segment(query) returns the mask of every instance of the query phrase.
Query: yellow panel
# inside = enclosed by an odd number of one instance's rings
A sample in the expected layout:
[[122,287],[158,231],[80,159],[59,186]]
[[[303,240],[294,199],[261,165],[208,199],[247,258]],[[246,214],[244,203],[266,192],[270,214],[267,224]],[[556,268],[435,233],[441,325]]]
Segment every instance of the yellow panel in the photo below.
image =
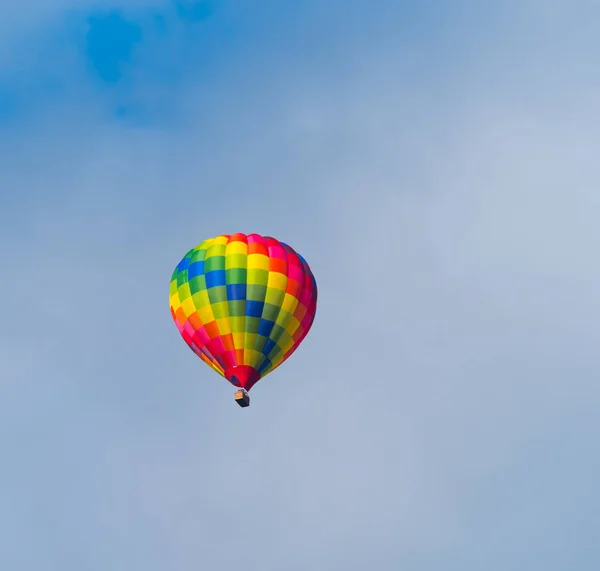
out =
[[213,243],[206,251],[205,261],[213,257],[220,257],[225,255],[226,249],[224,245],[216,244],[218,243]]
[[205,306],[197,309],[197,313],[200,320],[203,324],[206,324],[214,321],[214,317],[211,306]]
[[235,348],[238,349],[244,349],[245,337],[245,333],[232,333],[233,340]]
[[170,297],[170,304],[174,311],[176,312],[179,307],[181,307],[181,303],[179,297],[177,293],[176,293]]
[[247,254],[248,249],[248,245],[246,243],[239,241],[233,241],[228,244],[226,251],[227,255],[232,254]]
[[295,317],[291,316],[291,317],[287,324],[286,325],[285,330],[291,335],[293,335],[300,325],[300,321],[298,321]]
[[227,318],[221,318],[216,320],[220,335],[226,335],[231,333],[231,328],[229,318],[225,317]]
[[285,345],[283,345],[282,350],[284,354],[286,353],[293,347],[294,343],[293,339],[291,337],[288,342],[285,343]]
[[199,355],[202,360],[213,369],[222,376],[224,376],[224,372],[222,368],[219,364],[208,359],[204,354],[200,353]]
[[292,295],[286,292],[284,299],[282,303],[281,308],[286,311],[293,314],[295,310],[298,303],[298,299]]
[[188,298],[183,301],[182,306],[185,313],[187,317],[188,317],[196,312],[196,308],[192,298]]
[[251,365],[251,361],[253,350],[249,349],[244,349],[243,364],[246,365],[250,366]]
[[212,243],[214,239],[210,238],[203,241],[195,248],[196,252],[195,251],[194,256],[198,255],[200,250],[207,250],[208,248]]
[[263,254],[249,254],[248,257],[248,264],[247,269],[258,269],[269,270],[269,257]]
[[288,280],[287,276],[281,273],[277,272],[270,272],[268,279],[268,284],[267,284],[269,288],[273,288],[284,291],[286,290]]

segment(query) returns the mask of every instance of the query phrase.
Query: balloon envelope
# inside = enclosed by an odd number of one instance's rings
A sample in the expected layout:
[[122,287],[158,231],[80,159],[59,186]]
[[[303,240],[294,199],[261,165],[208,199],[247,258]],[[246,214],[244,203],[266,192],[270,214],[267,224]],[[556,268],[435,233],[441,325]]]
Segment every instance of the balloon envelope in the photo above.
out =
[[294,352],[310,330],[316,313],[317,297],[316,281],[308,264],[293,248],[271,237],[240,234],[222,235],[206,240],[188,252],[173,272],[170,287],[170,308],[173,319],[182,337],[196,355],[235,386],[248,390],[257,382],[284,362]]

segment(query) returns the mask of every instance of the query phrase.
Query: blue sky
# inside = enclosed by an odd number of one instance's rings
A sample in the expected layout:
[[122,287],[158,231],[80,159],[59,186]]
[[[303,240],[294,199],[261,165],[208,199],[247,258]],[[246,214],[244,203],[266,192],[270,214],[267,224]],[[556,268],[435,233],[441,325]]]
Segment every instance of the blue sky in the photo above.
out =
[[[0,569],[21,570],[239,569],[267,571],[401,569],[420,571],[489,570],[596,571],[600,564],[597,535],[600,500],[598,489],[600,291],[598,287],[600,107],[598,7],[588,1],[467,2],[331,1],[84,2],[32,0],[26,12],[15,3],[0,8],[0,252],[3,262],[0,333],[0,428],[3,456],[0,485]],[[253,389],[253,405],[243,412],[232,401],[232,390],[188,351],[170,320],[166,295],[171,271],[187,250],[207,236],[236,231],[272,234],[297,248],[311,265],[319,283],[320,306],[313,330],[293,358]]]

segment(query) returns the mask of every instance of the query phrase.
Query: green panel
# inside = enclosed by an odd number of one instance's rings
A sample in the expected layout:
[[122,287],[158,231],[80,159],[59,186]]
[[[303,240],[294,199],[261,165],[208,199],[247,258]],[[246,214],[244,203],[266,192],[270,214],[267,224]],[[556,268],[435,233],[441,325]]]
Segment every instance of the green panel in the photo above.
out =
[[262,335],[257,335],[256,339],[255,348],[254,348],[257,352],[261,353],[268,338]]
[[247,333],[254,334],[258,333],[258,331],[260,323],[260,318],[254,317],[246,317],[246,325],[245,329]]
[[275,324],[272,329],[270,336],[270,337],[273,341],[277,342],[277,341],[285,331],[282,327],[276,324]]
[[179,272],[177,277],[177,281],[178,287],[180,287],[187,283],[188,279],[188,270],[186,269]]
[[267,289],[265,298],[265,302],[278,306],[281,306],[286,292],[281,290],[271,287]]
[[277,323],[283,327],[285,328],[285,326],[291,317],[293,315],[288,312],[282,309],[279,314],[277,318]]
[[262,314],[262,317],[267,320],[275,322],[280,311],[280,307],[265,302],[264,307]]
[[211,304],[220,302],[227,301],[227,291],[226,286],[216,286],[207,289],[211,303]]
[[207,257],[203,260],[205,265],[204,268],[205,274],[211,271],[218,270],[225,270],[225,256],[213,256],[211,257]]
[[196,248],[189,253],[188,256],[190,259],[190,264],[196,262],[204,260],[205,254],[206,254],[206,250],[202,248]]
[[189,280],[190,291],[194,294],[198,292],[202,291],[206,289],[206,283],[205,276],[196,276]]
[[282,351],[281,347],[278,346],[280,345],[275,345],[271,351],[267,356],[271,361],[275,359]]
[[242,268],[235,268],[231,269],[226,269],[226,284],[245,284],[247,280],[247,270]]
[[267,289],[266,286],[258,285],[247,285],[247,289],[246,298],[249,300],[262,302],[265,298]]
[[238,300],[234,301],[229,301],[229,315],[232,317],[245,317],[246,311],[246,302],[242,300]]

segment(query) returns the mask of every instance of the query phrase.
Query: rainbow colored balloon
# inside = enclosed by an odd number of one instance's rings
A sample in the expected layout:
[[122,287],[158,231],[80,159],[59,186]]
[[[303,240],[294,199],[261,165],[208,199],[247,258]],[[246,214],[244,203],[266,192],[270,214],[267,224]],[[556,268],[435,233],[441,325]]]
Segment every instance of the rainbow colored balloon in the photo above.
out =
[[173,272],[170,287],[170,308],[173,319],[182,337],[196,355],[247,396],[247,391],[291,356],[309,332],[316,314],[317,296],[316,281],[307,262],[289,246],[271,237],[240,233],[207,239],[187,253]]

